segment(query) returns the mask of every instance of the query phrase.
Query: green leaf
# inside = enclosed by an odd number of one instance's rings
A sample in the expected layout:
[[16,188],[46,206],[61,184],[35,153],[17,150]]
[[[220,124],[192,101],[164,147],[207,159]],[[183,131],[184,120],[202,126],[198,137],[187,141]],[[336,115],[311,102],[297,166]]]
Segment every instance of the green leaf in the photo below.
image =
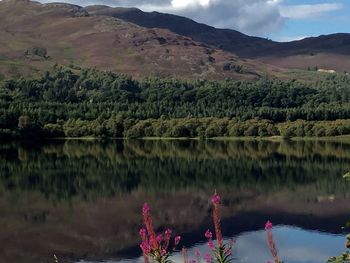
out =
[[344,177],[346,180],[350,181],[350,172],[349,172],[345,174]]

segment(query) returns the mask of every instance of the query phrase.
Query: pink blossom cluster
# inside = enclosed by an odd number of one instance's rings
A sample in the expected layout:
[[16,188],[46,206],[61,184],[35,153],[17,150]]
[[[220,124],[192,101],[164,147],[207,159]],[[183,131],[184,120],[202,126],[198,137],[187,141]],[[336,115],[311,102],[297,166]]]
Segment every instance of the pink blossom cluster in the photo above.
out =
[[[213,218],[216,241],[216,245],[213,240],[213,233],[208,229],[204,235],[208,242],[209,252],[202,257],[202,255],[198,249],[195,253],[195,259],[189,260],[187,249],[183,247],[182,252],[184,259],[184,263],[200,263],[202,258],[207,263],[215,262],[226,263],[231,261],[232,251],[233,246],[236,240],[232,240],[224,245],[221,230],[221,226],[219,212],[219,208],[221,201],[221,197],[215,193],[211,199],[213,207]],[[140,229],[139,234],[142,241],[140,245],[144,257],[144,261],[148,262],[150,256],[154,262],[172,262],[167,260],[170,254],[169,247],[173,230],[167,229],[162,233],[156,234],[153,227],[152,219],[150,213],[150,208],[148,204],[144,204],[142,210],[144,224],[144,228]],[[271,222],[267,220],[265,227],[268,243],[273,260],[274,263],[282,263],[278,256],[272,233],[272,228],[273,226]],[[181,236],[175,236],[173,242],[174,245],[172,250],[175,250],[181,240]],[[270,260],[265,263],[272,263]]]
[[[142,209],[143,219],[145,227],[140,229],[139,232],[142,241],[141,242],[140,247],[143,253],[145,263],[146,261],[147,263],[150,256],[156,261],[161,261],[163,257],[167,257],[169,253],[169,247],[172,234],[172,229],[167,229],[162,233],[156,234],[154,230],[153,225],[152,219],[150,213],[150,208],[148,204],[144,204]],[[179,236],[175,236],[174,241],[174,245],[173,250],[180,243],[181,237]]]

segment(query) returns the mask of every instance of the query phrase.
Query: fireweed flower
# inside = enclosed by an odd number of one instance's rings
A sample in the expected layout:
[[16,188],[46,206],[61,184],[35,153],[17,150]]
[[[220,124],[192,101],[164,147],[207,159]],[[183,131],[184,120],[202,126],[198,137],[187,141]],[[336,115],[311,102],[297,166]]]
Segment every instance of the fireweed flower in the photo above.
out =
[[208,229],[205,233],[205,237],[209,240],[210,239],[212,239],[212,234],[210,230]]
[[265,230],[269,230],[272,229],[273,226],[271,222],[269,221],[267,221],[265,225]]
[[273,226],[271,222],[269,221],[267,221],[265,225],[266,235],[267,235],[267,239],[271,254],[273,258],[275,263],[282,263],[278,257],[277,250],[273,239],[272,228]]
[[140,247],[143,253],[147,255],[149,255],[150,251],[151,253],[151,248],[147,240],[144,240],[140,245]]
[[207,263],[211,263],[212,261],[213,260],[211,255],[210,254],[206,254],[204,258],[205,262]]
[[181,239],[181,236],[176,236],[174,239],[174,248],[178,245]]
[[145,228],[141,228],[139,232],[139,234],[142,240],[145,240],[147,237],[147,232]]
[[[156,234],[153,227],[152,219],[150,213],[150,208],[148,204],[144,204],[142,208],[142,212],[145,228],[142,228],[138,231],[142,241],[140,245],[144,258],[144,262],[148,263],[150,258],[155,262],[160,263],[164,263],[171,262],[168,258],[170,255],[168,248],[172,233],[171,229],[167,229],[162,233]],[[174,241],[175,245],[178,245],[180,241],[180,236],[176,236]]]
[[210,249],[214,249],[215,247],[213,242],[212,237],[213,236],[211,231],[208,229],[205,233],[205,237],[207,238],[208,242],[208,246]]
[[145,226],[149,235],[150,244],[152,248],[153,249],[157,249],[158,245],[155,232],[153,228],[152,218],[151,217],[149,211],[150,213],[150,208],[148,204],[146,202],[143,206],[142,210],[144,221]]
[[164,256],[167,254],[167,251],[164,249],[161,250],[161,255]]
[[[160,263],[167,263],[171,262],[168,258],[170,255],[168,249],[172,233],[171,229],[167,229],[162,233],[157,235],[154,230],[152,220],[150,213],[150,207],[145,203],[142,208],[142,212],[145,228],[142,228],[138,231],[142,240],[140,247],[143,253],[145,262],[150,258],[155,262]],[[211,199],[213,207],[213,218],[217,243],[217,245],[214,244],[213,239],[213,233],[208,229],[204,234],[208,241],[208,245],[212,254],[206,254],[204,257],[205,262],[210,263],[214,261],[220,263],[228,263],[232,261],[231,254],[232,256],[232,248],[235,242],[233,239],[228,244],[223,244],[219,212],[219,206],[221,202],[221,199],[219,195],[215,193]],[[195,252],[196,260],[189,261],[187,252],[187,248],[183,247],[182,252],[184,259],[184,263],[199,263],[201,260],[201,254],[198,250]],[[181,239],[181,236],[175,236],[173,251],[178,245]],[[271,229],[272,225],[267,224],[266,229]],[[278,263],[282,263],[279,260]]]
[[219,195],[215,193],[212,197],[212,203],[216,204],[220,204],[221,200],[220,196]]
[[197,249],[195,252],[196,261],[199,263],[200,263],[201,259],[201,252]]
[[213,210],[213,218],[215,230],[216,237],[218,244],[219,248],[223,246],[222,240],[222,236],[220,223],[219,212],[219,206],[221,199],[219,195],[215,193],[212,198]]
[[159,245],[163,240],[163,238],[162,234],[158,234],[160,235],[157,235],[156,239]]
[[167,229],[165,232],[165,236],[166,238],[170,238],[172,233],[172,230],[171,229]]
[[205,259],[206,262],[210,262],[214,261],[220,263],[227,263],[232,261],[232,249],[234,242],[231,241],[230,243],[224,244],[223,243],[219,213],[219,206],[221,202],[221,198],[216,192],[211,199],[213,207],[213,219],[217,244],[215,247],[212,237],[213,239],[213,234],[208,230],[206,231],[205,236],[208,240],[208,245],[211,251],[212,255],[206,256]]
[[144,215],[149,213],[150,209],[149,205],[148,205],[146,202],[143,206],[142,210],[143,214]]
[[173,232],[169,229],[167,229],[164,234],[165,238],[165,240],[164,249],[167,250],[169,246],[170,240],[172,233]]

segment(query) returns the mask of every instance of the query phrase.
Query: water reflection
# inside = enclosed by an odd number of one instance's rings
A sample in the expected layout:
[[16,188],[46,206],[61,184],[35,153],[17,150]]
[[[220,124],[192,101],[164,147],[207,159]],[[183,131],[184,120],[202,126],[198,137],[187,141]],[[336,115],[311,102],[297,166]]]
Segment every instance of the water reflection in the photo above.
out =
[[[340,235],[331,235],[316,231],[308,231],[298,228],[286,226],[274,227],[274,238],[278,245],[279,256],[289,263],[315,263],[326,262],[330,255],[340,254],[343,250],[341,249],[344,244],[344,237]],[[266,234],[264,230],[259,231],[245,232],[240,234],[238,237],[234,237],[237,241],[232,253],[236,259],[235,262],[244,263],[252,263],[272,261],[268,246],[266,242]],[[198,250],[201,255],[201,259],[208,251],[207,244],[202,243],[198,243],[188,250],[189,259],[196,259],[195,255]],[[112,260],[102,261],[105,263],[143,263],[143,257],[136,258],[119,260],[117,261]],[[170,259],[175,263],[183,263],[183,257],[181,252],[176,252]],[[77,263],[97,263],[82,260]],[[228,239],[223,242],[229,242]]]
[[[111,142],[81,141],[49,142],[44,144],[14,143],[0,145],[0,228],[0,257],[7,262],[47,262],[55,252],[65,262],[82,259],[99,260],[111,258],[116,261],[139,256],[137,229],[141,225],[139,211],[145,199],[153,205],[155,221],[159,230],[169,225],[183,235],[184,244],[188,247],[203,240],[203,233],[210,224],[210,206],[208,199],[215,187],[224,196],[223,219],[223,230],[227,237],[240,237],[237,248],[249,242],[259,242],[249,237],[257,235],[268,218],[279,224],[297,226],[305,229],[324,233],[303,231],[295,228],[282,227],[281,234],[290,232],[289,236],[297,236],[300,230],[303,234],[301,240],[309,240],[311,244],[315,244],[324,237],[333,240],[342,239],[332,234],[343,234],[341,227],[349,216],[350,207],[348,186],[343,182],[341,175],[350,169],[350,144],[337,142],[321,142],[211,141],[143,141],[132,140]],[[294,249],[292,238],[282,251]],[[325,245],[319,244],[323,252],[333,254]],[[305,262],[291,259],[286,262]],[[236,253],[244,253],[243,247]]]

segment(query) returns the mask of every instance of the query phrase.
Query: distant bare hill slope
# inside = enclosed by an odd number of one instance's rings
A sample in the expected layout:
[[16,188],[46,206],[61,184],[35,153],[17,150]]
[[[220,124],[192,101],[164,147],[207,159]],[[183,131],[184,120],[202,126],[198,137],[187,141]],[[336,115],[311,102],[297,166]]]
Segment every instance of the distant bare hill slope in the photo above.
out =
[[234,30],[226,29],[217,29],[213,27],[198,23],[187,18],[174,15],[155,12],[144,12],[135,8],[113,8],[105,6],[91,6],[84,8],[91,14],[113,16],[136,24],[148,28],[161,28],[168,29],[173,32],[189,37],[197,41],[214,46],[235,54],[241,57],[257,59],[258,61],[275,65],[279,67],[296,68],[306,69],[308,67],[317,67],[321,68],[334,69],[338,71],[350,70],[350,34],[337,34],[308,38],[298,41],[294,41],[285,43],[281,43],[261,38],[248,36]]
[[248,36],[234,30],[214,28],[183,17],[155,12],[147,13],[135,8],[113,8],[105,6],[90,6],[85,8],[75,5],[59,3],[43,4],[27,0],[2,0],[0,4],[0,80],[9,76],[32,75],[51,68],[55,63],[85,67],[95,67],[99,69],[130,74],[138,78],[150,76],[171,76],[183,78],[198,78],[223,79],[227,77],[244,80],[253,80],[265,75],[281,77],[299,78],[288,74],[290,70],[298,69],[317,68],[339,72],[350,71],[350,34],[337,34],[284,43],[280,43],[261,38]]
[[0,2],[0,74],[9,75],[31,74],[37,71],[41,71],[56,63],[68,65],[72,63],[84,67],[96,67],[102,70],[108,70],[130,74],[136,77],[144,77],[149,75],[221,79],[225,77],[232,77],[240,79],[254,79],[268,70],[264,65],[247,60],[239,59],[236,55],[172,32],[166,29],[146,28],[109,16],[97,16],[89,14],[87,10],[75,5],[65,4],[42,4],[25,0],[6,0]]

